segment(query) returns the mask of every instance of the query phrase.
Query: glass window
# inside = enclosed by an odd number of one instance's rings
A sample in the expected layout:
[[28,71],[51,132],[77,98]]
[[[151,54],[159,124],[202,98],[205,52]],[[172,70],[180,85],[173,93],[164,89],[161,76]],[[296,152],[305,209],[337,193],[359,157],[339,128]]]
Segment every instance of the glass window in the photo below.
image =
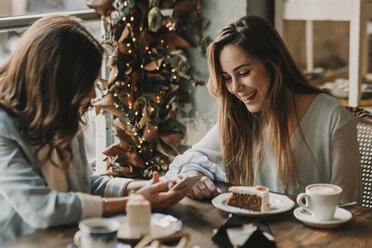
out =
[[0,0],[0,17],[9,16],[40,13],[57,12],[63,10],[71,10],[88,9],[87,4],[86,6],[85,0]]
[[[23,28],[15,29],[10,30],[12,31],[0,32],[0,64],[4,63],[11,53],[16,47],[16,45],[20,36],[27,28],[27,27]],[[101,25],[99,20],[91,20],[89,21],[84,21],[84,22],[87,26],[89,30],[94,36],[96,39],[100,41],[101,37]]]

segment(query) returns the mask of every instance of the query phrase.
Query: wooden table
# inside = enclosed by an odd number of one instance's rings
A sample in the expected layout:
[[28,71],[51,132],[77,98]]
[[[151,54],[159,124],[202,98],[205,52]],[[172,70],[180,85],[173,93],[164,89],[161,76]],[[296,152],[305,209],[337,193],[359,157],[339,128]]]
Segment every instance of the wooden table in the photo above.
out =
[[[357,206],[347,208],[354,215],[350,221],[332,229],[318,229],[306,226],[293,217],[293,209],[285,213],[265,217],[268,223],[276,240],[277,247],[319,248],[322,247],[350,247],[354,248],[359,247],[372,247],[372,209],[369,209]],[[162,212],[170,214],[182,220],[183,224],[182,231],[189,233],[189,247],[193,248],[198,246],[202,248],[216,247],[211,239],[213,235],[213,229],[217,228],[223,224],[229,214],[216,208],[208,201],[196,201],[185,197],[181,202]],[[46,247],[57,248],[66,248],[68,244],[73,243],[73,235],[78,230],[77,226],[67,226],[42,230],[28,236],[7,243],[0,246],[9,248],[13,247],[42,248]],[[256,217],[242,217],[244,222],[257,224],[260,219]]]

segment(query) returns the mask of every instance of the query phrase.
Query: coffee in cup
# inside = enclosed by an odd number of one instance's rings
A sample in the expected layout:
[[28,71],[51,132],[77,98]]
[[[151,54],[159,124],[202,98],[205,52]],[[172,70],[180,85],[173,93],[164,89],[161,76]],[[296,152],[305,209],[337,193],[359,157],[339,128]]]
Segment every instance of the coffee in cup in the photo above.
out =
[[328,221],[333,220],[336,209],[340,202],[341,198],[342,188],[336,185],[328,184],[313,184],[306,187],[306,193],[302,193],[298,195],[297,200],[298,205],[310,212],[314,219],[320,221]]
[[323,194],[327,194],[338,193],[341,191],[340,187],[334,185],[328,184],[316,184],[314,185],[310,185],[308,189],[311,193]]
[[117,232],[120,226],[120,222],[118,220],[102,218],[87,218],[89,219],[82,220],[79,224],[79,231],[75,234],[74,239],[75,244],[82,248],[112,248],[116,245],[117,241]]

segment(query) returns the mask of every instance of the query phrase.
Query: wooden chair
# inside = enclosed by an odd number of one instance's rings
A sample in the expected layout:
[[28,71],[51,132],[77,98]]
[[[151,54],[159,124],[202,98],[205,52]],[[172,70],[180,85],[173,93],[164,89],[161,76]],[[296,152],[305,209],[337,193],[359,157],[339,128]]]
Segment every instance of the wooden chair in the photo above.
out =
[[372,208],[372,114],[366,110],[356,107],[346,107],[349,112],[355,119],[357,126],[357,137],[359,145],[359,149],[361,158],[362,176],[362,199],[361,206],[369,208]]
[[372,0],[322,0],[318,1],[314,0],[275,0],[275,27],[281,35],[283,32],[283,20],[301,20],[305,21],[305,37],[306,67],[309,72],[313,71],[314,65],[314,45],[313,38],[314,34],[313,27],[313,21],[345,21],[349,22],[349,62],[348,73],[350,90],[349,93],[349,104],[356,107],[361,97],[360,83],[363,77],[367,74],[368,64],[368,39],[367,26],[368,20],[372,18]]

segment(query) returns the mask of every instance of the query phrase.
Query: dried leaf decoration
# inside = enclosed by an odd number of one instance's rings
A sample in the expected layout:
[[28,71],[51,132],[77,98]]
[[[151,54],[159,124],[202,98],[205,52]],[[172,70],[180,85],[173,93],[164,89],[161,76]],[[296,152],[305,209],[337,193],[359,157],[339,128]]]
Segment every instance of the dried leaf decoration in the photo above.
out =
[[106,94],[103,98],[95,103],[94,106],[98,108],[102,109],[107,112],[115,116],[119,117],[122,115],[121,111],[117,108],[115,107],[116,103],[115,104],[114,98],[112,94]]
[[169,163],[174,156],[182,152],[179,144],[186,132],[185,128],[176,118],[178,106],[187,98],[180,90],[182,84],[190,81],[193,85],[204,84],[199,80],[194,78],[191,73],[191,68],[188,64],[184,49],[191,47],[197,42],[188,39],[193,35],[182,36],[197,29],[195,24],[200,22],[200,0],[88,0],[88,6],[94,9],[103,16],[105,33],[102,43],[106,51],[106,59],[109,70],[107,79],[100,78],[98,86],[102,96],[95,104],[97,112],[103,111],[112,115],[114,132],[119,140],[104,150],[103,154],[107,156],[108,170],[107,175],[146,179],[151,177],[153,172],[158,171],[162,176],[168,169]]
[[107,16],[115,9],[112,5],[112,2],[113,4],[114,0],[87,0],[86,2],[89,7],[95,9],[96,12],[103,16]]

